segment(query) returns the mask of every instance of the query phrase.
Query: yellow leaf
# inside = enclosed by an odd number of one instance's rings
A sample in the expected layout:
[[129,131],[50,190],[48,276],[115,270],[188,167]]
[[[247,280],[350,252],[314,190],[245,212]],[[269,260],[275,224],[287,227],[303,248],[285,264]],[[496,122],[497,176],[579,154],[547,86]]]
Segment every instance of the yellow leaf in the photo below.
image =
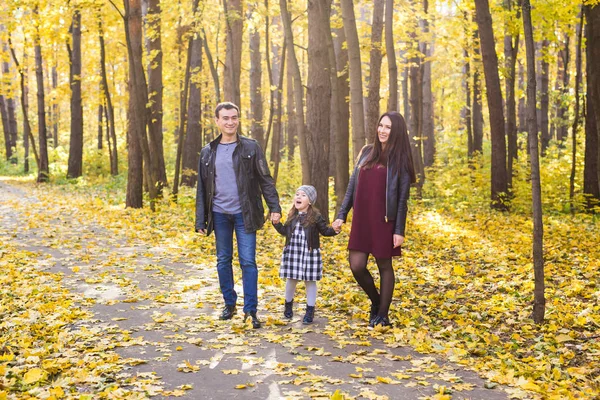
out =
[[71,268],[74,273],[76,273],[80,271],[80,267],[79,266],[75,266]]
[[466,272],[464,267],[460,265],[455,265],[453,269],[455,275],[459,276],[463,276],[466,275]]
[[330,398],[330,400],[344,400],[344,397],[342,393],[338,390],[336,390]]
[[247,386],[244,384],[238,384],[240,385],[236,385],[235,388],[236,389],[245,389]]
[[183,350],[182,346],[178,346],[177,348],[176,346],[176,351],[182,351]]
[[46,372],[39,368],[34,368],[30,370],[24,375],[23,382],[26,384],[31,384],[39,381],[45,378]]
[[391,383],[393,381],[388,377],[383,377],[377,376],[376,378],[379,382],[387,384]]
[[555,337],[555,338],[557,342],[562,343],[566,342],[574,340],[573,339],[573,338],[566,334],[560,334]]

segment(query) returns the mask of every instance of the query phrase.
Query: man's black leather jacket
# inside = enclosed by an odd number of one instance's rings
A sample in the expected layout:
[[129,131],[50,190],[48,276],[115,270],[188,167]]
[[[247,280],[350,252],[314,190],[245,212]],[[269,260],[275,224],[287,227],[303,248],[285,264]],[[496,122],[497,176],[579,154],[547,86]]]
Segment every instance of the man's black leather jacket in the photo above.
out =
[[[271,212],[281,213],[278,194],[262,149],[256,140],[238,135],[238,144],[233,153],[233,164],[240,200],[245,229],[247,233],[254,232],[262,227],[265,220],[264,209],[261,197],[261,192]],[[205,146],[201,151],[199,160],[196,202],[196,215],[195,230],[205,229],[208,236],[213,230],[212,208],[215,189],[215,163],[217,147],[223,135],[219,135],[215,140]]]
[[[395,221],[394,234],[405,235],[405,229],[410,191],[411,180],[409,172],[404,169],[399,171],[388,164],[387,169],[386,194],[386,221]],[[351,177],[348,186],[342,205],[336,218],[341,219],[345,222],[348,214],[353,205],[360,169],[363,164],[372,150],[372,145],[367,145],[362,149]]]

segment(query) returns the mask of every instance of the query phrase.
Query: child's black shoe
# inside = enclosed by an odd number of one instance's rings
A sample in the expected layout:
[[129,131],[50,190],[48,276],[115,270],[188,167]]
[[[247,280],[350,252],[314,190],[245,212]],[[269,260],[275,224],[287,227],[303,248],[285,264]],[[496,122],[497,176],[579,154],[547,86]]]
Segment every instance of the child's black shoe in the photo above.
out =
[[289,302],[285,301],[284,317],[287,319],[292,319],[293,315],[293,300]]
[[303,319],[303,324],[309,324],[313,323],[315,307],[313,306],[307,306],[305,315]]

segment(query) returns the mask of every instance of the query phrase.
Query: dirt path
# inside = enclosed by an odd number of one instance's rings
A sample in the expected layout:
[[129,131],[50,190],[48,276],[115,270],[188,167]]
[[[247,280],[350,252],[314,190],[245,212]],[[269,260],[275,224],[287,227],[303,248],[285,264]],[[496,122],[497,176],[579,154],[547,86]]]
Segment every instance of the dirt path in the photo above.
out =
[[81,306],[90,310],[95,318],[80,323],[114,346],[119,355],[128,360],[126,369],[119,374],[119,379],[137,378],[131,381],[131,386],[142,385],[146,394],[164,397],[179,396],[191,399],[249,398],[253,399],[308,398],[328,398],[337,390],[347,396],[361,398],[419,399],[433,397],[445,388],[452,399],[507,399],[509,395],[500,388],[485,389],[485,382],[474,373],[436,357],[420,354],[408,348],[386,343],[394,333],[349,329],[348,316],[319,311],[312,326],[301,325],[302,310],[297,307],[294,321],[286,323],[280,319],[280,300],[275,293],[259,290],[259,314],[266,326],[257,331],[244,325],[240,314],[231,321],[220,321],[215,317],[221,305],[215,266],[198,264],[171,248],[156,246],[139,239],[117,235],[89,219],[74,205],[63,202],[41,204],[31,188],[0,181],[0,241],[35,252],[40,268],[63,274],[62,285],[79,296]]

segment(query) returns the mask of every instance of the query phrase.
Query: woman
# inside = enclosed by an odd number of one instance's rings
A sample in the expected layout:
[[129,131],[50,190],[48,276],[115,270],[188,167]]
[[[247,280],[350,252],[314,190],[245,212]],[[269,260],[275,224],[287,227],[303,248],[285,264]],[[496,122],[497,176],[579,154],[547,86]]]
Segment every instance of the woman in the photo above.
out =
[[[394,291],[395,277],[392,265],[392,257],[401,255],[401,246],[404,240],[410,185],[416,181],[406,123],[402,115],[397,112],[387,112],[380,117],[376,135],[372,145],[364,146],[360,153],[337,218],[331,226],[336,230],[345,222],[350,209],[354,208],[349,244],[349,263],[354,277],[371,301],[369,326],[391,326],[388,314]],[[379,270],[380,280],[380,293],[376,288],[373,278],[367,268],[368,254],[374,255]]]

